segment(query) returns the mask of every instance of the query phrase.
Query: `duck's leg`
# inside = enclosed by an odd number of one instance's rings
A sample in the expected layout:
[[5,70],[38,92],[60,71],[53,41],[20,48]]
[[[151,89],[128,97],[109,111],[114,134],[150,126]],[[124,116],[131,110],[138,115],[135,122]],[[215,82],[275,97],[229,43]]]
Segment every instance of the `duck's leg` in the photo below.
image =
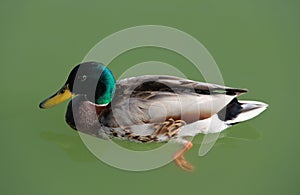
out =
[[[152,139],[156,138],[159,135],[166,135],[170,139],[175,136],[177,135],[181,128],[183,126],[187,123],[186,122],[182,120],[176,120],[176,122],[173,118],[169,118],[169,119],[162,123],[160,123],[156,125],[156,129],[152,135],[151,136]],[[184,140],[186,139],[177,138],[175,142],[179,143],[184,144],[184,148],[183,148],[177,152],[174,156],[174,160],[177,165],[182,169],[188,171],[192,171],[193,167],[190,163],[186,161],[183,155],[188,150],[193,146],[192,142],[190,141]]]
[[193,171],[194,168],[193,165],[186,161],[184,157],[184,153],[191,148],[192,148],[193,145],[191,141],[187,142],[184,146],[184,148],[183,148],[174,155],[174,160],[177,165],[182,169],[188,171]]

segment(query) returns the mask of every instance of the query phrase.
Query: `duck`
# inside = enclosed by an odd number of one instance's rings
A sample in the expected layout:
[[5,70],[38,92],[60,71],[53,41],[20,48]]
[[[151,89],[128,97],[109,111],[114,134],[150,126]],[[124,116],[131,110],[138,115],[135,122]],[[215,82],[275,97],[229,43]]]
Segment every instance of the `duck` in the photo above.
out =
[[104,139],[107,137],[144,143],[159,142],[168,142],[172,141],[182,144],[182,148],[174,154],[173,159],[180,168],[187,171],[192,171],[195,167],[185,159],[184,153],[193,147],[193,145],[189,138],[201,134],[219,133],[230,127],[257,116],[267,108],[268,104],[257,101],[250,101],[238,100],[237,97],[248,92],[248,90],[243,88],[236,88],[196,81],[178,77],[166,75],[146,75],[127,78],[116,81],[113,74],[109,68],[102,63],[92,61],[80,63],[73,68],[63,86],[54,94],[40,103],[39,107],[43,109],[51,108],[66,100],[71,99],[67,107],[65,118],[68,125],[75,130]]

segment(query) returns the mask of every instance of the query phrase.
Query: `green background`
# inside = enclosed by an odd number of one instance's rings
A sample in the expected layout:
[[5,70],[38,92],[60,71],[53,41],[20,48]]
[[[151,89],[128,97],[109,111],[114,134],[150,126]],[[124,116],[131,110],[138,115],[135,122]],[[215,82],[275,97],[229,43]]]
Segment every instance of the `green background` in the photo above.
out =
[[[299,20],[300,16],[299,1],[293,0],[278,0],[176,1],[85,1],[77,2],[69,0],[37,1],[38,0],[16,1],[2,0],[0,4],[0,20],[1,24],[0,39],[1,75],[0,79],[1,93],[0,128],[1,126],[0,149],[2,155],[0,163],[0,194],[7,194],[179,194],[299,194],[300,167],[299,146],[300,131],[297,123],[298,111],[299,90],[296,86],[299,75],[300,27]],[[112,33],[128,27],[147,24],[157,24],[177,28],[190,34],[202,42],[214,57],[222,73],[226,86],[245,87],[251,91],[241,98],[265,101],[271,106],[257,118],[229,129],[224,138],[219,140],[210,153],[202,158],[197,155],[200,142],[195,143],[195,147],[185,155],[196,167],[195,173],[187,173],[180,170],[172,163],[155,170],[144,172],[132,172],[120,170],[109,166],[96,159],[85,147],[78,134],[67,126],[64,121],[65,103],[50,110],[38,110],[38,103],[50,95],[61,86],[71,68],[80,62],[88,51],[99,41]],[[143,61],[152,60],[164,61],[178,67],[191,79],[201,80],[200,76],[189,66],[187,61],[170,52],[157,49],[146,48],[131,51],[114,60],[112,69],[117,77],[130,66]],[[228,133],[240,139],[230,139]]]

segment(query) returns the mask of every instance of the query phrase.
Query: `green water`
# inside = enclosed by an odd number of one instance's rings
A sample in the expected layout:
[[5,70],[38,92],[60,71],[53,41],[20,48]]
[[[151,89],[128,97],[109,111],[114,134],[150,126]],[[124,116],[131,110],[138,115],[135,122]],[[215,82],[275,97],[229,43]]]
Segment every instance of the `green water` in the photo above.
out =
[[[0,194],[7,194],[139,194],[274,194],[299,194],[300,165],[299,146],[300,131],[297,123],[299,92],[297,85],[299,75],[300,27],[300,2],[291,0],[261,0],[248,1],[240,0],[216,1],[126,1],[84,1],[80,3],[66,0],[42,1],[11,1],[5,0],[0,2],[0,19],[1,23],[0,40],[1,103],[0,120],[1,129],[0,150],[2,155],[0,163]],[[187,173],[180,170],[172,163],[155,170],[144,172],[128,172],[111,167],[100,161],[87,150],[77,133],[69,128],[64,121],[66,103],[49,110],[38,110],[38,103],[50,95],[61,86],[71,68],[82,60],[86,53],[99,41],[112,33],[132,25],[156,24],[170,26],[189,33],[203,43],[214,57],[222,73],[226,85],[237,87],[246,87],[251,91],[241,98],[246,99],[254,99],[266,102],[271,106],[262,115],[248,122],[229,129],[206,156],[198,157],[198,150],[201,136],[195,140],[195,147],[186,153],[186,158],[196,166],[195,172]],[[112,62],[114,75],[119,76],[133,64],[149,60],[163,61],[178,67],[191,79],[202,79],[186,60],[167,51],[151,48],[129,51]],[[232,135],[241,139],[231,139]],[[129,147],[136,147],[127,143]]]

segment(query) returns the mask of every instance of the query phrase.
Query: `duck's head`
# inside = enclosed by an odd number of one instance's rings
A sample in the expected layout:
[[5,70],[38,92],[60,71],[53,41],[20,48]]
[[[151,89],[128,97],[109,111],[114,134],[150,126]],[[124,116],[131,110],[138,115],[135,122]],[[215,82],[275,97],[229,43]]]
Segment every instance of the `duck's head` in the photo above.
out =
[[39,108],[50,108],[74,96],[79,95],[85,96],[86,99],[91,102],[98,105],[105,105],[111,102],[115,89],[115,80],[113,75],[109,69],[101,63],[93,62],[86,62],[78,65],[71,71],[66,82],[60,90],[56,93],[39,104]]

